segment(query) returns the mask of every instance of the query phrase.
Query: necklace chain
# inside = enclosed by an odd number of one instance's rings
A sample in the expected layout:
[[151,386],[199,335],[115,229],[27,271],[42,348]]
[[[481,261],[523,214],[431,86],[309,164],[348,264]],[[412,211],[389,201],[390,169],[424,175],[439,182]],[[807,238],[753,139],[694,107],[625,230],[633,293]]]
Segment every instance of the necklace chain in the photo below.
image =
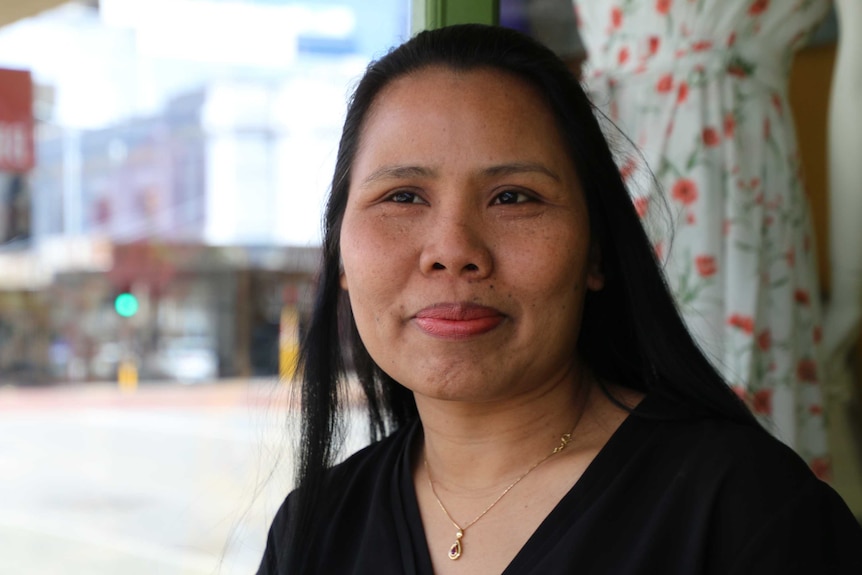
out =
[[522,480],[543,463],[553,456],[561,452],[571,440],[572,431],[561,436],[560,440],[560,444],[544,457],[534,464],[524,473],[518,477],[502,491],[498,497],[479,514],[467,524],[462,527],[454,520],[446,508],[437,494],[428,464],[427,457],[423,460],[429,485],[432,493],[438,505],[449,520],[457,530],[456,535],[456,540],[449,549],[448,555],[451,560],[457,560],[461,555],[463,551],[461,540],[466,530],[472,526],[488,513],[504,496]]

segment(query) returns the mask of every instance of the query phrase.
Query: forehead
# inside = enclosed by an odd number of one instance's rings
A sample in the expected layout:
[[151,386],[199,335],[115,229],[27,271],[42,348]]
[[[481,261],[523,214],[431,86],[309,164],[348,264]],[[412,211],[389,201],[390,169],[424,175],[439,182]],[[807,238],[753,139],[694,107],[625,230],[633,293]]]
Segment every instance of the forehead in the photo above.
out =
[[487,101],[491,95],[506,97],[493,99],[497,105],[506,102],[530,103],[530,107],[546,107],[546,103],[538,88],[527,80],[505,70],[491,67],[480,67],[461,69],[439,64],[432,64],[399,76],[387,83],[374,99],[371,112],[402,96],[407,96],[410,100],[414,96],[421,95],[420,101],[429,102],[439,101],[453,90],[458,91],[470,101],[472,96],[478,96]]
[[409,159],[432,163],[437,159],[459,157],[474,161],[521,160],[543,160],[558,165],[571,164],[558,124],[545,98],[535,86],[512,74],[499,70],[486,68],[459,70],[436,66],[425,68],[393,80],[376,97],[362,126],[355,163],[361,164],[369,156],[420,155]]

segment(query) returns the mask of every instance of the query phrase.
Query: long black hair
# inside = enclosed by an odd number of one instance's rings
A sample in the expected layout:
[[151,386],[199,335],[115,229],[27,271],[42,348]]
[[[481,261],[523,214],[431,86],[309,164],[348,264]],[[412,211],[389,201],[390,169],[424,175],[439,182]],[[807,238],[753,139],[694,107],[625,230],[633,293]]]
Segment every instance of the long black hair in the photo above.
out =
[[325,215],[322,263],[314,306],[300,353],[302,432],[296,479],[302,493],[293,518],[297,521],[293,532],[301,537],[313,514],[317,491],[335,454],[339,414],[345,403],[347,367],[351,365],[365,394],[372,439],[377,439],[418,418],[412,394],[382,371],[367,352],[359,338],[347,299],[340,287],[340,229],[349,192],[350,175],[364,121],[377,95],[393,80],[433,65],[455,70],[494,69],[509,73],[536,87],[554,115],[585,194],[593,240],[598,247],[605,281],[603,289],[586,295],[577,352],[598,379],[664,397],[693,412],[757,425],[752,415],[703,355],[684,325],[598,121],[597,112],[577,80],[553,52],[525,35],[505,28],[468,24],[422,32],[369,65],[357,86],[348,107]]

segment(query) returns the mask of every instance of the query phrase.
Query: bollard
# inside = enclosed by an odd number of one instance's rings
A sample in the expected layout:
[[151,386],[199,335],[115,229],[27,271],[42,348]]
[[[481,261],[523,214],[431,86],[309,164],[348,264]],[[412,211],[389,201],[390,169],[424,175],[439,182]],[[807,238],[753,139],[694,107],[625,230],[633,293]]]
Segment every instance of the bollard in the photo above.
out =
[[295,376],[298,362],[299,350],[299,344],[298,313],[294,305],[285,305],[282,309],[280,319],[279,342],[279,374],[281,382],[287,384],[291,383]]
[[123,392],[131,393],[137,390],[138,382],[138,370],[134,361],[130,360],[122,360],[118,367],[118,374],[117,376],[119,389]]

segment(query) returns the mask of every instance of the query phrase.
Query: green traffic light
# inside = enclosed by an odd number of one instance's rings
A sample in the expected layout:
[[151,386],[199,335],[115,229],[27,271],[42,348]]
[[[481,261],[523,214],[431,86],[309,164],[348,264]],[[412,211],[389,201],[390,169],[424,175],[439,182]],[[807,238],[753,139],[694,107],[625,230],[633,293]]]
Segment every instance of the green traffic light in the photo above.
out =
[[121,293],[115,299],[115,309],[118,314],[123,317],[132,317],[137,313],[139,306],[137,298],[132,293]]

